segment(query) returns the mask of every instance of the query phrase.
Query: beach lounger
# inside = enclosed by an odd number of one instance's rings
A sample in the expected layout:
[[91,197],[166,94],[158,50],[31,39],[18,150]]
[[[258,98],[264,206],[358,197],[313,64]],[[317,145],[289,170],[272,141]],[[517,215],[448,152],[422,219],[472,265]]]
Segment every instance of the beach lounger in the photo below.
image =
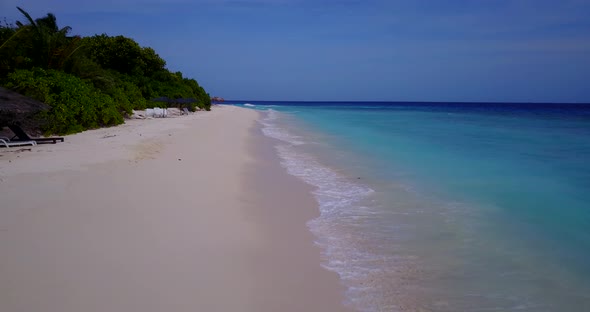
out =
[[64,138],[62,137],[39,138],[33,138],[28,135],[20,126],[16,125],[8,125],[9,129],[16,135],[9,141],[12,142],[21,142],[34,141],[39,144],[53,143],[54,144],[58,142],[58,141],[63,142],[64,142]]
[[38,144],[34,141],[11,141],[0,138],[0,146],[6,147],[6,148],[14,146],[19,146],[30,145],[35,146]]
[[190,111],[189,113],[188,107],[187,109],[186,107],[181,110],[184,111],[180,114],[184,115],[187,114],[185,115],[189,115]]

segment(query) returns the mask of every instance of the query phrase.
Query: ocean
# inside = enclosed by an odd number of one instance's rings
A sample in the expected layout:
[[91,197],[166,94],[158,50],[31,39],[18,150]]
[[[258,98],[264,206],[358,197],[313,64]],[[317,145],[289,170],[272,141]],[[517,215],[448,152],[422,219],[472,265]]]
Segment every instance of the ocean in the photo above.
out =
[[307,224],[322,249],[322,266],[338,273],[346,289],[347,304],[359,311],[573,311],[590,311],[590,104],[444,103],[304,102],[232,102],[259,111],[264,115],[260,122],[264,135],[277,139],[275,148],[286,171],[315,187],[314,193],[321,215]]

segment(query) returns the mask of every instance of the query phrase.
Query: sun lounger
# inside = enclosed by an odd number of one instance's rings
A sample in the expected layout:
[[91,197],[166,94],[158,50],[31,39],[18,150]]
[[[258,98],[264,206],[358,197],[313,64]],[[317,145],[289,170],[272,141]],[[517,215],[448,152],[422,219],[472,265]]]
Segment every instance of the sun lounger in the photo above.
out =
[[30,145],[35,146],[38,144],[34,141],[11,141],[0,138],[0,146],[3,146],[7,148],[10,147],[15,146],[19,146]]
[[9,129],[16,135],[9,141],[12,142],[21,142],[34,141],[39,144],[53,143],[54,144],[58,142],[58,141],[63,142],[64,142],[64,138],[62,137],[37,138],[33,138],[28,135],[20,126],[16,125],[8,125]]
[[190,112],[189,112],[188,108],[185,107],[181,110],[184,111],[180,114],[184,115],[187,114],[185,115],[189,115]]

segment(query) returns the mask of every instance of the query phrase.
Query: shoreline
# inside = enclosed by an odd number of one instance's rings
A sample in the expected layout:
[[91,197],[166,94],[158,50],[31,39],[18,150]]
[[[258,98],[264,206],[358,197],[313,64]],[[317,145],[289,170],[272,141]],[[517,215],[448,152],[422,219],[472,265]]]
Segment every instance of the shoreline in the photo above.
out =
[[0,311],[40,310],[52,312],[87,311],[300,311],[304,310],[349,311],[343,304],[345,291],[336,274],[321,267],[320,251],[305,223],[319,213],[307,186],[281,167],[270,138],[264,137],[256,123],[261,113],[241,108],[224,106],[207,113],[165,120],[133,121],[119,127],[94,130],[66,137],[66,143],[37,148],[21,153],[0,152],[0,196],[4,207],[0,211],[0,281]]
[[[249,153],[256,156],[252,165],[247,167],[242,176],[245,185],[249,185],[255,204],[248,206],[258,224],[262,224],[267,242],[271,248],[267,249],[263,257],[273,257],[277,260],[265,264],[261,262],[254,270],[261,274],[272,271],[273,279],[264,282],[265,293],[279,289],[279,296],[266,304],[272,304],[270,311],[353,311],[343,305],[345,288],[337,274],[322,267],[321,262],[321,248],[313,243],[316,238],[307,226],[307,222],[319,216],[319,206],[312,193],[314,187],[287,172],[287,169],[282,166],[275,147],[281,141],[265,136],[262,132],[262,125],[257,124],[250,129]],[[287,271],[283,264],[293,263]],[[253,177],[254,183],[250,183],[249,177]],[[276,283],[279,281],[290,281],[287,283]],[[284,303],[289,303],[287,308]],[[258,112],[260,118],[262,114]]]

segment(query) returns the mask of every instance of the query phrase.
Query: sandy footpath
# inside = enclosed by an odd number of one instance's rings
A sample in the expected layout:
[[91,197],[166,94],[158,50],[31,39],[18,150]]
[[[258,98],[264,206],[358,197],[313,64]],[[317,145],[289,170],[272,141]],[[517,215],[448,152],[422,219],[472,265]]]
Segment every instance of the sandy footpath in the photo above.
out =
[[0,149],[0,312],[51,312],[252,311],[343,311],[343,290],[336,275],[321,268],[319,251],[305,225],[317,212],[308,186],[286,173],[274,154],[271,139],[262,136],[256,122],[259,115],[255,111],[228,106],[183,117],[148,120],[132,120],[119,127],[89,131],[66,137],[66,142],[54,145],[41,145],[19,152],[20,148]]

